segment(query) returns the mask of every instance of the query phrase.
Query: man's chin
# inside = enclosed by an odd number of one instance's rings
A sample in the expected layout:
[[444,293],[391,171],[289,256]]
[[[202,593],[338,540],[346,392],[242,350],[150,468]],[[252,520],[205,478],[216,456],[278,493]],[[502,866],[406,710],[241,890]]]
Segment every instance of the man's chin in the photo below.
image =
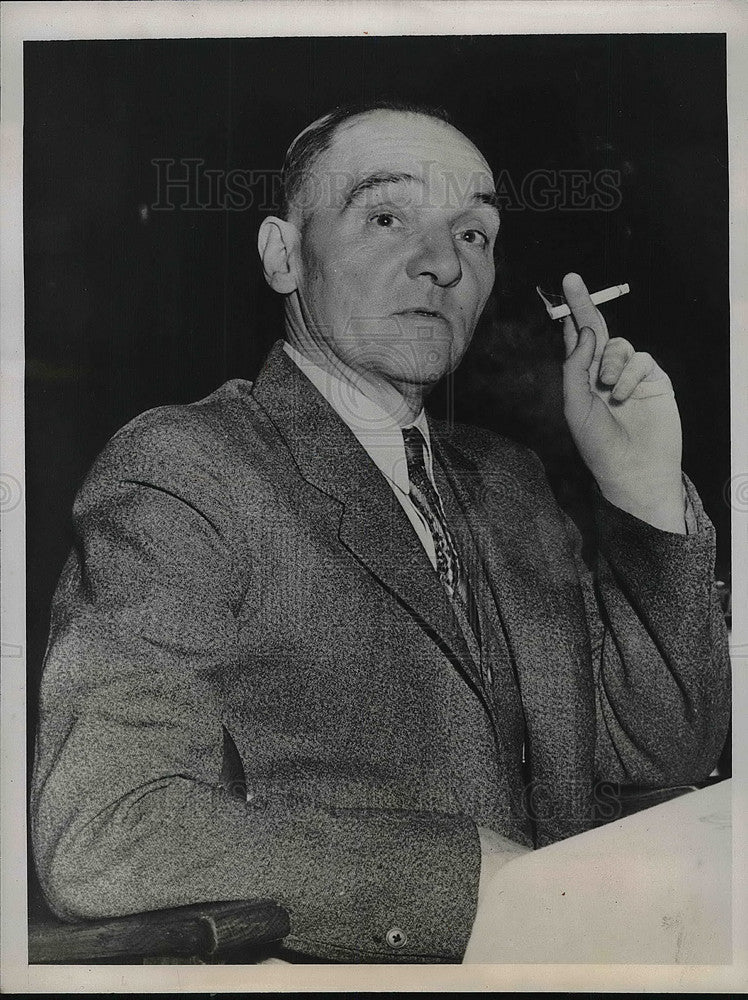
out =
[[406,384],[413,385],[434,386],[456,368],[459,359],[455,358],[451,352],[428,353],[422,356],[414,351],[414,356],[405,364],[389,366],[391,375]]
[[358,343],[355,354],[351,354],[348,363],[351,367],[378,380],[382,379],[397,387],[421,388],[425,395],[458,367],[469,345],[469,338],[463,337],[443,336],[438,339],[424,337],[420,339],[392,340],[385,345],[380,341]]
[[447,365],[423,371],[406,370],[388,373],[388,378],[393,384],[413,388],[420,388],[425,396],[457,367],[457,362],[453,365]]

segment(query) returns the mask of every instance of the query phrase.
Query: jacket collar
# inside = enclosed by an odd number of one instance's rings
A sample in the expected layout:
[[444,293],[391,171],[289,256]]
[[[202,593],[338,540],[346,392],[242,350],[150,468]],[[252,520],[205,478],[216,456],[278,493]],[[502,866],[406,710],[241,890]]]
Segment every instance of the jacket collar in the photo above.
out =
[[[386,410],[358,387],[312,362],[286,342],[283,349],[317,389],[352,432],[383,475],[402,493],[407,494],[409,490],[409,478],[402,429],[395,416]],[[430,429],[423,408],[412,424],[421,432],[426,442],[426,463],[431,473],[431,456]]]
[[391,488],[346,424],[283,350],[282,340],[273,346],[253,388],[252,397],[265,410],[289,449],[302,476],[308,484],[335,500],[339,506],[339,539],[358,561],[405,606],[453,661],[457,661],[480,691],[480,672],[472,657],[451,604],[407,518]]

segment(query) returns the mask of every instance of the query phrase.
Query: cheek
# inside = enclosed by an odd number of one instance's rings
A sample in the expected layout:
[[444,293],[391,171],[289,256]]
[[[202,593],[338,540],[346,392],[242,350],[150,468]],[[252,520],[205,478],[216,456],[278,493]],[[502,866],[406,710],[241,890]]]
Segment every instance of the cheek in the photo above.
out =
[[370,248],[339,241],[335,247],[321,246],[316,249],[306,248],[302,253],[304,281],[309,293],[319,302],[323,302],[342,308],[347,302],[353,306],[367,299],[377,284],[377,274],[381,271],[383,263]]
[[465,269],[464,276],[469,279],[465,284],[465,294],[463,300],[463,308],[466,313],[472,316],[479,315],[487,301],[493,287],[495,279],[495,270],[491,261],[481,261],[472,267]]
[[387,279],[383,276],[381,266],[373,256],[360,254],[352,259],[340,258],[325,265],[324,274],[320,276],[320,288],[328,308],[340,320],[347,319],[379,316],[386,312],[395,287],[393,280]]

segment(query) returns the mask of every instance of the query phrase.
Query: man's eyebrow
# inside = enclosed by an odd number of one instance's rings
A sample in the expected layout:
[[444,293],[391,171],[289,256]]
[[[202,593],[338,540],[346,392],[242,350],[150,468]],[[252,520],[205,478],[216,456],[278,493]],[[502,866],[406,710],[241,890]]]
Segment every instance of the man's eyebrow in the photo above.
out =
[[371,189],[378,186],[394,183],[413,181],[423,184],[422,179],[406,172],[378,172],[367,175],[355,184],[347,194],[343,207],[344,212],[350,205],[363,191]]
[[471,196],[471,201],[486,205],[493,208],[500,215],[499,201],[497,192],[494,191],[490,192],[480,192],[476,193]]

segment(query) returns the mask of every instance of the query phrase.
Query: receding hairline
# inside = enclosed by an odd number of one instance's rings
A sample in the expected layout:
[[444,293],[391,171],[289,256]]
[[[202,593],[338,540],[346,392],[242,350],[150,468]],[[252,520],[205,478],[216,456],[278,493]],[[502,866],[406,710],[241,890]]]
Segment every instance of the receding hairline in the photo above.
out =
[[[450,121],[435,111],[431,112],[425,109],[402,107],[390,107],[383,105],[355,111],[337,123],[331,135],[330,148],[341,132],[349,130],[361,119],[374,116],[420,117],[429,120],[452,130],[476,148],[475,143]],[[330,111],[316,119],[299,132],[290,144],[286,153],[286,158],[290,155],[298,142],[306,135],[312,131],[321,128],[336,115],[336,111]]]
[[[293,188],[292,196],[285,203],[285,213],[287,217],[291,214],[294,202],[310,175],[321,159],[333,152],[342,135],[354,128],[367,118],[375,117],[420,118],[444,127],[473,150],[482,162],[489,176],[493,176],[486,157],[472,139],[456,126],[440,111],[424,108],[403,106],[403,107],[384,105],[354,111],[335,124],[320,147],[312,151],[304,160],[302,169]],[[325,125],[336,118],[337,108],[316,119],[304,128],[294,139],[288,148],[285,164],[291,163],[296,146],[305,136],[325,129]]]
[[331,141],[325,150],[321,151],[315,162],[327,153],[330,153],[343,134],[356,127],[364,118],[377,116],[402,118],[407,117],[420,118],[432,122],[455,135],[474,150],[488,167],[484,154],[468,136],[452,123],[436,116],[425,112],[383,108],[378,110],[377,108],[363,111],[341,122],[333,133]]

